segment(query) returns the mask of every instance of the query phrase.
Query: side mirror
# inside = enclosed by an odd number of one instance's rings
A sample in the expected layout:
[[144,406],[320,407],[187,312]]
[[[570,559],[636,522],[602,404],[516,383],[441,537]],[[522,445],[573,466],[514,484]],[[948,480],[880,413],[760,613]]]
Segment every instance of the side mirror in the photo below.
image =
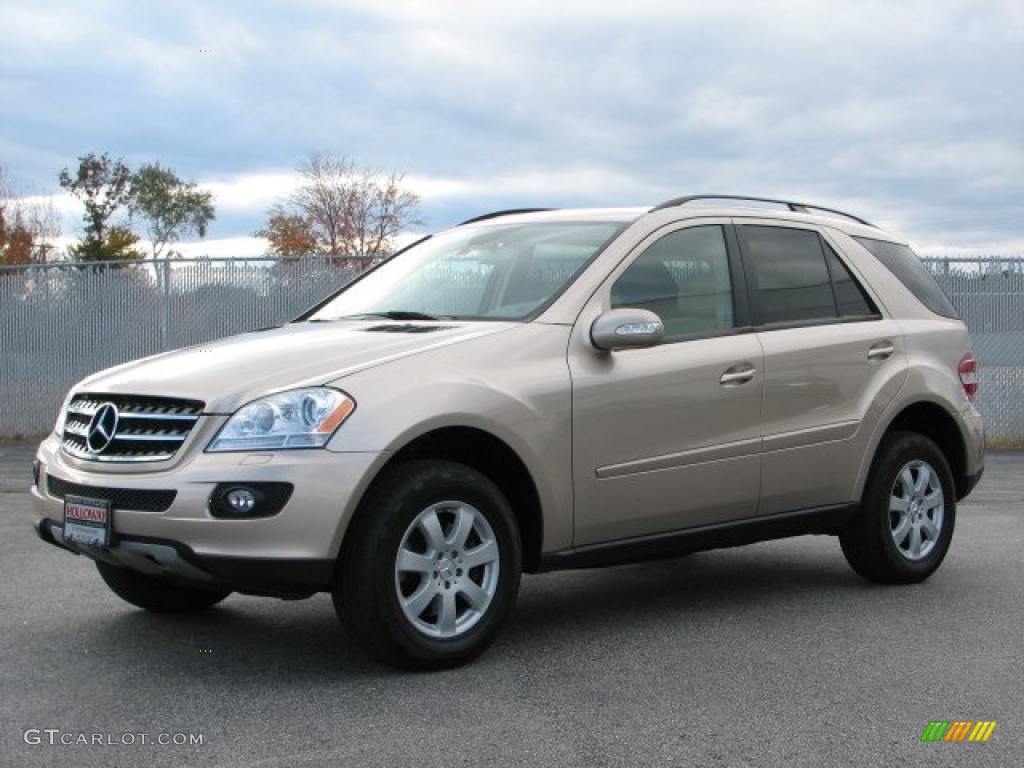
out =
[[664,327],[660,318],[650,310],[623,308],[608,311],[597,317],[591,327],[591,340],[596,348],[606,351],[634,348],[642,348],[656,346],[664,339]]

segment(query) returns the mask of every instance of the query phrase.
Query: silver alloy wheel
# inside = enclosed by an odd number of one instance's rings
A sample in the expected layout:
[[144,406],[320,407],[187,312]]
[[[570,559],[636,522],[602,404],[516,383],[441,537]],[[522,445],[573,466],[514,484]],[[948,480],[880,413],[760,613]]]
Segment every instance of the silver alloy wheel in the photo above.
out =
[[496,593],[499,575],[499,549],[493,530],[481,511],[466,502],[444,501],[432,505],[421,512],[408,527],[399,546],[395,566],[395,582],[399,602],[405,616],[418,631],[433,638],[453,638],[465,633],[484,616]]
[[931,465],[921,460],[913,460],[905,465],[898,474],[892,489],[889,506],[890,531],[895,545],[902,555],[909,560],[916,561],[927,557],[936,545],[942,530],[944,511],[944,496],[939,475]]

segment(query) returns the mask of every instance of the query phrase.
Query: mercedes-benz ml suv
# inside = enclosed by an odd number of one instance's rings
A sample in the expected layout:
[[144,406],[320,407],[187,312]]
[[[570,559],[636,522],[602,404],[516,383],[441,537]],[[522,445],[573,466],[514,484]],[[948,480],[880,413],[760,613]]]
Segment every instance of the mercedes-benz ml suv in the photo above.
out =
[[951,544],[958,501],[970,492],[983,470],[983,429],[972,399],[979,383],[966,329],[940,289],[906,243],[851,215],[798,203],[704,196],[675,199],[651,209],[505,211],[484,216],[418,242],[358,278],[291,323],[133,362],[92,375],[71,388],[52,434],[38,448],[33,489],[35,526],[44,541],[93,559],[106,585],[132,605],[159,612],[207,609],[233,592],[294,598],[328,590],[351,635],[380,660],[407,667],[435,668],[464,662],[489,644],[514,604],[522,572],[606,565],[809,533],[835,535],[851,567],[865,579],[887,583],[917,583],[938,568]]

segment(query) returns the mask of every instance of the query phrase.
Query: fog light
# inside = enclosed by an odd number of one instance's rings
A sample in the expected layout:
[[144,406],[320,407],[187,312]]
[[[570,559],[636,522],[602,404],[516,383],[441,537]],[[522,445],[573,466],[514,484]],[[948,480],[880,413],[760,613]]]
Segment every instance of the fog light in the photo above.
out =
[[38,487],[39,485],[41,474],[41,466],[39,460],[34,460],[32,464],[33,480],[33,484]]
[[256,504],[256,498],[253,492],[246,488],[234,488],[227,493],[225,497],[227,502],[232,509],[240,514],[248,514],[253,510]]
[[240,482],[227,481],[216,485],[209,498],[209,511],[212,516],[218,518],[242,520],[270,517],[279,513],[290,498],[293,490],[292,484],[283,482],[244,481]]

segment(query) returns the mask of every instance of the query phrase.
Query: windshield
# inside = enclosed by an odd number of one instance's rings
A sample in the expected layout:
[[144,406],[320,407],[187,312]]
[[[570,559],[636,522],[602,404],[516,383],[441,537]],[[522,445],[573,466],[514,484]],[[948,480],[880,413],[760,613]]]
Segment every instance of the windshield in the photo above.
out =
[[470,319],[523,320],[558,295],[610,238],[618,233],[627,222],[590,221],[496,225],[451,230],[421,242],[393,258],[348,287],[315,312],[308,320],[323,321],[347,317],[380,316],[401,319]]

